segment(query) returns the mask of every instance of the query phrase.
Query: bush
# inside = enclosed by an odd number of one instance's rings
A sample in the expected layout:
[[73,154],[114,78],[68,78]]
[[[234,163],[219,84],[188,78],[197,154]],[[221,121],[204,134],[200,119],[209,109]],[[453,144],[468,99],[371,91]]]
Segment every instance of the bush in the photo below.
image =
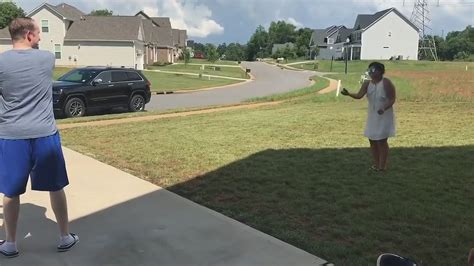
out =
[[166,66],[172,64],[168,62],[163,62],[159,61],[154,63],[153,62],[152,66]]

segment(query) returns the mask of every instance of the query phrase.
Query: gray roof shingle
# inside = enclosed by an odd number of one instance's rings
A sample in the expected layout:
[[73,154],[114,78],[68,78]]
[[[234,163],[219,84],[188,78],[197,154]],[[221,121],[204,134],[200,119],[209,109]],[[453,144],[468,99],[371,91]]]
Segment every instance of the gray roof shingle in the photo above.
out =
[[395,8],[391,8],[377,12],[373,14],[359,14],[356,19],[356,21],[354,25],[354,30],[361,30],[366,28],[379,19],[392,11],[396,13],[398,15],[408,24],[418,31],[418,28],[409,20],[401,13]]
[[65,39],[66,40],[122,40],[131,41],[138,40],[139,36],[139,30],[142,24],[142,20],[140,17],[132,16],[84,16],[84,19],[74,22],[66,34]]
[[313,30],[312,37],[312,39],[314,43],[314,45],[326,45],[328,44],[324,42],[326,37],[327,38],[333,38],[335,39],[335,43],[344,42],[345,42],[348,36],[352,33],[353,29],[349,29],[344,26],[331,26],[325,29],[317,29]]
[[155,39],[158,46],[174,47],[173,38],[173,30],[170,28],[155,27],[156,38],[158,39]]
[[170,19],[169,17],[152,17],[151,19],[161,27],[170,28],[171,28],[171,24]]
[[185,47],[187,43],[187,31],[185,30],[179,30],[179,36],[180,34],[179,42],[179,46],[181,47]]
[[65,3],[61,3],[61,4],[55,6],[54,8],[61,14],[69,20],[76,21],[74,20],[78,20],[83,16],[85,16],[85,14],[81,11],[75,7],[72,6]]

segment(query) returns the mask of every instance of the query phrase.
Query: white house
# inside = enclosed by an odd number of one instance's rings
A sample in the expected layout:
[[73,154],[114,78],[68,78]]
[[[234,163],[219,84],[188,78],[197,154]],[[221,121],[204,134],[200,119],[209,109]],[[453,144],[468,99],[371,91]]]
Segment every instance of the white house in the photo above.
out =
[[344,54],[347,52],[348,59],[353,60],[387,60],[393,58],[408,60],[418,60],[418,51],[419,39],[418,28],[408,19],[395,8],[391,8],[369,15],[358,15],[352,32],[350,38],[350,42],[343,45],[345,49]]

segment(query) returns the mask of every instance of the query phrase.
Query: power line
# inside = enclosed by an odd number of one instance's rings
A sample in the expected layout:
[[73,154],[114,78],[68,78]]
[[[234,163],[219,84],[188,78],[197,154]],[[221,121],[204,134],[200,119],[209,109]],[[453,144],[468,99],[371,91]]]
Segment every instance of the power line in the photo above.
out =
[[423,55],[427,58],[431,58],[435,61],[438,61],[438,59],[435,42],[433,37],[427,35],[427,32],[432,30],[429,25],[430,25],[431,19],[429,15],[428,0],[418,0],[414,5],[414,7],[410,21],[419,29],[420,38],[419,49],[418,53],[419,57]]

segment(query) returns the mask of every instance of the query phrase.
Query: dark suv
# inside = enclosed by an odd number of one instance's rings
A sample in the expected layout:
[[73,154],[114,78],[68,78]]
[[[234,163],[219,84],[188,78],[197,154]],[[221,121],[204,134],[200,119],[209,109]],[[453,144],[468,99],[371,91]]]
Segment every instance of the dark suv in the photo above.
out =
[[101,109],[111,109],[117,107],[124,107],[133,112],[142,111],[145,109],[145,104],[149,102],[151,98],[151,94],[150,90],[151,84],[141,72],[134,69],[122,68],[98,67],[86,67],[72,70],[61,77],[53,83],[53,102],[54,110],[57,115],[69,117],[79,117],[85,115],[86,111]]

